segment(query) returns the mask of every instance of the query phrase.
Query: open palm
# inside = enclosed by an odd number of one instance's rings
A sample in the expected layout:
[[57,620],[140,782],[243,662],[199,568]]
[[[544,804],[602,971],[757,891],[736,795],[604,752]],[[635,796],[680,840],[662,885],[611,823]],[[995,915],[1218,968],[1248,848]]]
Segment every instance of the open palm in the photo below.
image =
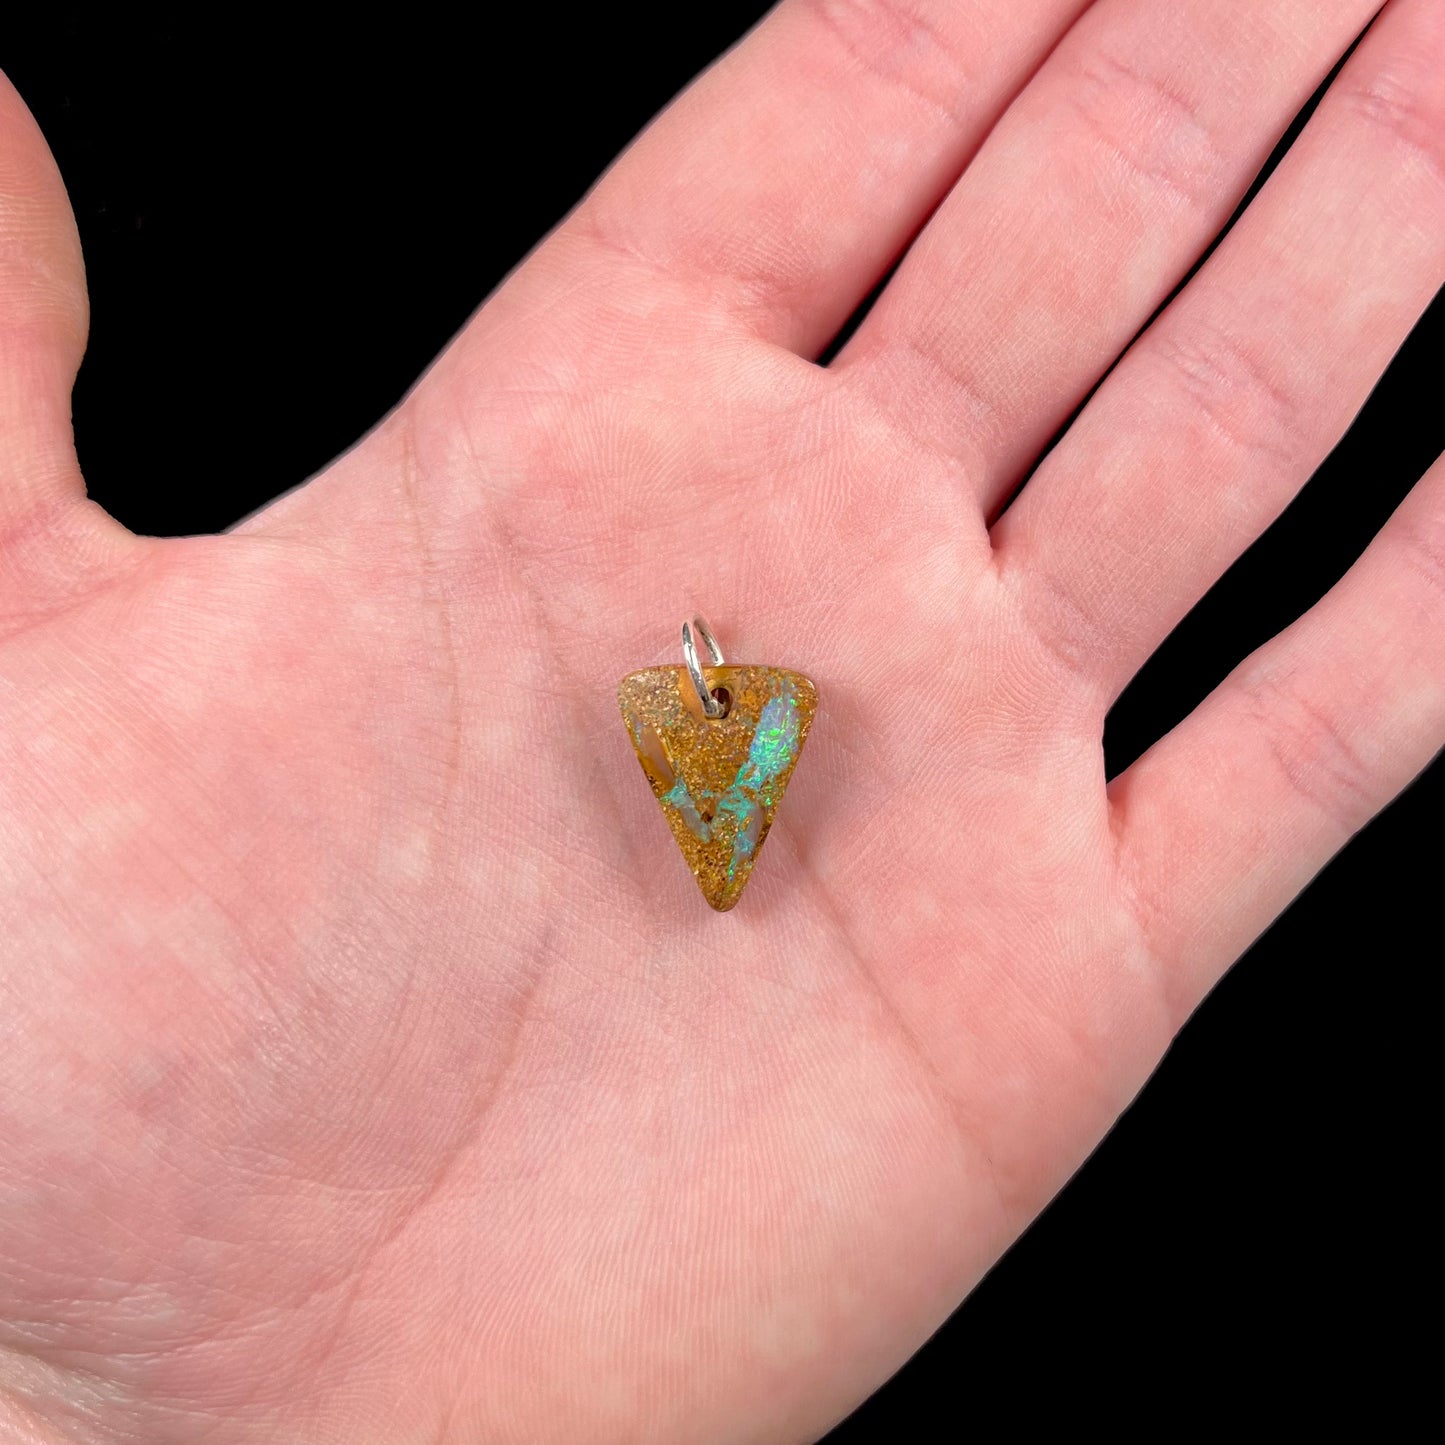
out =
[[[68,395],[86,327],[80,261],[60,179],[16,95],[0,100],[0,1418],[21,1440],[281,1442],[809,1440],[873,1387],[939,1322],[1108,1129],[1208,986],[1343,841],[1425,764],[1445,737],[1445,469],[1437,465],[1339,587],[1107,787],[1100,743],[1106,708],[1167,632],[1307,480],[1445,276],[1445,12],[1428,0],[1391,0],[1262,194],[1177,299],[1132,340],[1227,218],[1290,116],[1370,18],[1375,0],[1097,0],[789,0],[663,117],[480,313],[401,407],[328,472],[223,538],[134,539],[85,502],[69,439]],[[647,791],[612,699],[622,673],[674,657],[677,621],[702,607],[734,660],[800,668],[819,683],[820,716],[746,897],[726,916],[704,906]],[[922,226],[893,280],[832,366],[814,358]],[[1125,355],[1007,511],[1001,509],[1057,428],[1126,346]]]

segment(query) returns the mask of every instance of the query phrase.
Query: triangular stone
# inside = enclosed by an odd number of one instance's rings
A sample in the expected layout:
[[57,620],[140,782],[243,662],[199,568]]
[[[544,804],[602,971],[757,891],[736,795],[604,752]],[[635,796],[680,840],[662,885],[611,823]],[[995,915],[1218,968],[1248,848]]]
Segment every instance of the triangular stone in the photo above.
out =
[[708,903],[720,912],[732,908],[743,891],[782,798],[817,710],[816,686],[804,675],[776,667],[727,665],[703,669],[714,695],[726,694],[729,709],[723,718],[707,719],[685,667],[661,666],[629,674],[618,686],[619,705],[640,762],[682,852]]

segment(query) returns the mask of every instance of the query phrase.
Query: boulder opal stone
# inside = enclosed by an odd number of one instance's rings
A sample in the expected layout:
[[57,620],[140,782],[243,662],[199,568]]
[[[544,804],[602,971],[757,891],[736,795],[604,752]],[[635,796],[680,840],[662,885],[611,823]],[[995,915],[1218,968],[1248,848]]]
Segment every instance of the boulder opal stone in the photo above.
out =
[[684,666],[663,666],[632,673],[621,681],[618,694],[620,709],[642,767],[686,861],[710,906],[722,912],[734,906],[748,881],[815,716],[818,698],[814,684],[800,673],[772,667],[723,665],[703,669],[710,691],[728,704],[725,716],[708,720]]

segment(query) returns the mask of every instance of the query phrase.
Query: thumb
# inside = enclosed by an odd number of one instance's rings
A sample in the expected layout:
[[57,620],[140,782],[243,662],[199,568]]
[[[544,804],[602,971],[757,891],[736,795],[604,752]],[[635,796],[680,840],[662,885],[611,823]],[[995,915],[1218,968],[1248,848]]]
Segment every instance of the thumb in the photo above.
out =
[[88,311],[80,244],[63,182],[40,130],[13,86],[0,74],[0,623],[15,616],[16,603],[41,604],[45,590],[71,592],[78,573],[92,573],[104,553],[119,547],[124,530],[85,501],[85,489],[74,451],[70,415],[70,394],[85,345]]

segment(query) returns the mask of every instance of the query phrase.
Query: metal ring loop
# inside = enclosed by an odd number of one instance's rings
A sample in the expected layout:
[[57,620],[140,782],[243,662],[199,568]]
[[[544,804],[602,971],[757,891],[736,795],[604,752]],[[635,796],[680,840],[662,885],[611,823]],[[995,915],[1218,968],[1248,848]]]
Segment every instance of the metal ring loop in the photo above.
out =
[[700,616],[696,616],[682,624],[682,648],[685,663],[705,716],[710,719],[720,719],[726,714],[727,708],[714,697],[707,684],[698,656],[696,639],[700,638],[710,658],[712,666],[724,666],[723,655],[706,621]]

